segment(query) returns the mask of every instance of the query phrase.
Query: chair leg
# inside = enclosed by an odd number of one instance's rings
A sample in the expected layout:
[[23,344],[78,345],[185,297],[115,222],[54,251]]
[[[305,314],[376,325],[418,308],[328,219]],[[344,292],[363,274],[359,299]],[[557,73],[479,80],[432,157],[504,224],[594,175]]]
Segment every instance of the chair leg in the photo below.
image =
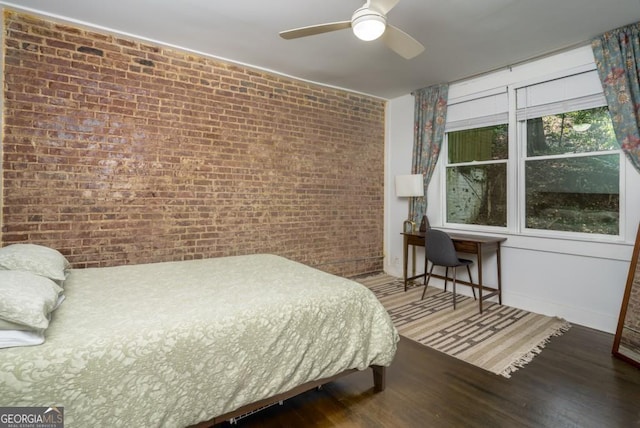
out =
[[427,289],[429,281],[431,277],[432,272],[434,267],[433,263],[429,271],[428,275],[425,275],[424,288],[421,299],[422,300],[424,299]]
[[447,267],[445,267],[445,268],[444,291],[447,291],[448,273],[449,268]]
[[454,266],[453,271],[453,277],[452,281],[453,285],[452,287],[453,295],[453,308],[455,311],[456,307],[456,269]]
[[[472,283],[474,283],[473,282],[469,265],[467,265],[467,269],[469,277],[469,282]],[[475,287],[471,286],[473,294],[474,300],[477,300],[475,291]]]
[[426,285],[428,281],[428,271],[429,265],[428,267],[428,262],[429,261],[425,260],[425,274],[423,280],[423,285]]

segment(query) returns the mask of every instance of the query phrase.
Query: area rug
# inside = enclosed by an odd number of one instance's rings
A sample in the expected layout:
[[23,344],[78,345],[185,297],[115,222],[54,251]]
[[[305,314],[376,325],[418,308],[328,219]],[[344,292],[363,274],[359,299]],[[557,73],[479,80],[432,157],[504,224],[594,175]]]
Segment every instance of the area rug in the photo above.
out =
[[540,353],[551,337],[560,335],[570,329],[570,324],[563,319],[541,315],[487,301],[483,304],[483,314],[479,313],[478,302],[471,298],[457,294],[457,305],[454,311],[452,304],[452,293],[430,286],[424,300],[420,300],[424,287],[415,285],[404,292],[403,279],[383,274],[354,279],[372,290],[387,310],[399,333],[408,338],[501,376],[510,377],[513,372],[527,364]]

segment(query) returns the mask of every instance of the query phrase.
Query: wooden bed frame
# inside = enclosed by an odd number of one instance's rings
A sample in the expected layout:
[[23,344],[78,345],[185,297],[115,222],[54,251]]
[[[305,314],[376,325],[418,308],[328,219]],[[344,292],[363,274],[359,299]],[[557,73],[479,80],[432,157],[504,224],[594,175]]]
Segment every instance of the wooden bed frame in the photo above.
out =
[[[212,426],[238,417],[259,409],[279,402],[290,398],[320,386],[357,371],[357,369],[351,369],[330,377],[321,379],[302,384],[286,392],[248,404],[230,412],[217,416],[210,420],[193,425],[189,428],[203,428]],[[374,365],[370,367],[373,373],[374,388],[374,392],[382,392],[386,387],[386,367]]]

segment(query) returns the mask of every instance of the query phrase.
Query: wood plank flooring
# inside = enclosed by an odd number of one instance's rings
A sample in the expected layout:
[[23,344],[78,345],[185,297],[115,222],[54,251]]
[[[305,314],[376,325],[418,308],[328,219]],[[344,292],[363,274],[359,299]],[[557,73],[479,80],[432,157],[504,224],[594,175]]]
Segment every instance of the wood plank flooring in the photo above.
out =
[[574,325],[564,336],[553,338],[541,354],[525,367],[515,372],[510,379],[498,376],[404,338],[400,341],[397,355],[387,374],[387,390],[373,394],[371,370],[355,373],[325,386],[321,389],[308,392],[238,421],[238,427],[394,427],[548,427],[613,428],[640,427],[640,370],[611,356],[612,335]]

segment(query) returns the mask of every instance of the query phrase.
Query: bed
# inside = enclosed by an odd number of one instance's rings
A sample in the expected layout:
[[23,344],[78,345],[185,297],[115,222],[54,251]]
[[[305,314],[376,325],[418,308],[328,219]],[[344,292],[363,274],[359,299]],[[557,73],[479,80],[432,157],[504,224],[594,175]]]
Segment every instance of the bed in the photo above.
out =
[[67,427],[104,426],[180,427],[215,423],[334,379],[344,373],[372,368],[376,391],[384,389],[384,368],[390,365],[395,354],[398,335],[385,310],[370,291],[358,283],[326,273],[275,255],[262,254],[187,261],[69,270],[62,286],[65,299],[51,314],[42,345],[0,348],[0,406],[64,406],[64,419]]

